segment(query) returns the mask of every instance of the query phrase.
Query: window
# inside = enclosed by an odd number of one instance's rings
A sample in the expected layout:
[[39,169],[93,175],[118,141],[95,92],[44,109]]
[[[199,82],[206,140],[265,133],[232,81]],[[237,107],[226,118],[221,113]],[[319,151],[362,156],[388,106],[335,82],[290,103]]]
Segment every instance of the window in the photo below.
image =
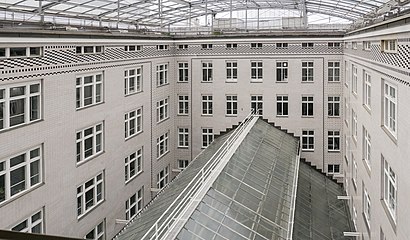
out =
[[0,48],[0,58],[5,58],[6,56],[6,48]]
[[340,62],[336,61],[329,61],[328,64],[328,81],[331,82],[339,82],[340,80]]
[[77,187],[77,214],[78,218],[82,217],[86,213],[90,211],[94,208],[104,200],[104,195],[103,191],[104,187],[103,173],[101,172],[96,176],[89,180],[83,184]]
[[4,129],[8,129],[17,126],[33,123],[41,118],[41,84],[38,80],[37,82],[33,82],[24,84],[20,84],[8,86],[0,86],[0,131]]
[[369,133],[365,127],[363,125],[363,148],[362,146],[363,152],[363,160],[365,161],[369,168],[370,168],[371,158],[371,137]]
[[126,207],[126,212],[125,210],[126,216],[126,220],[130,220],[133,218],[142,210],[143,206],[143,188],[142,188],[139,190],[134,194],[127,200],[125,205]]
[[328,151],[333,152],[335,151],[338,152],[340,151],[340,131],[338,130],[331,130],[333,131],[328,131]]
[[188,66],[189,66],[187,62],[179,62],[178,65],[178,82],[188,82],[189,77],[188,72]]
[[165,155],[165,154],[169,152],[168,144],[169,142],[169,132],[165,133],[159,137],[157,139],[157,159],[158,159]]
[[140,108],[132,111],[125,114],[124,118],[125,124],[125,138],[127,139],[136,135],[142,132],[142,107]]
[[288,105],[289,107],[288,95],[277,95],[277,116],[288,116]]
[[226,43],[226,48],[229,49],[237,49],[237,46],[239,46],[235,43],[228,43],[227,45]]
[[251,61],[251,81],[262,81],[263,75],[263,62],[261,61]]
[[287,49],[288,47],[288,43],[276,43],[276,48],[281,49]]
[[363,41],[363,50],[370,51],[371,49],[371,42],[369,41]]
[[132,52],[141,51],[142,49],[142,45],[127,45],[129,46],[124,46],[124,51],[128,52]]
[[143,163],[143,148],[141,147],[136,151],[125,157],[125,166],[124,170],[125,176],[125,181],[126,183],[133,179],[143,171],[142,165]]
[[302,49],[313,49],[314,45],[314,43],[310,42],[306,43],[302,43]]
[[260,49],[264,46],[263,45],[262,43],[251,43],[251,49]]
[[211,95],[202,95],[202,115],[212,115],[213,113],[213,96]]
[[288,62],[284,61],[280,61],[276,62],[276,81],[281,82],[287,82],[288,80]]
[[389,39],[391,40],[381,40],[381,50],[382,52],[391,53],[397,53],[398,49],[397,44],[397,40],[393,39]]
[[369,72],[365,71],[363,71],[363,80],[364,78],[363,85],[364,83],[363,90],[363,103],[366,108],[370,110],[371,108],[371,76]]
[[187,128],[178,128],[178,147],[181,148],[185,148],[189,147],[189,129]]
[[328,164],[328,173],[331,174],[336,174],[340,173],[340,164]]
[[347,136],[348,135],[344,135],[345,143],[345,156],[344,156],[347,163],[348,165],[349,161],[349,140]]
[[384,117],[384,121],[383,123],[385,128],[391,132],[395,137],[397,133],[397,128],[396,124],[397,118],[397,90],[396,86],[394,86],[386,81],[382,81],[384,82],[384,109],[383,113]]
[[341,47],[341,43],[339,42],[329,42],[328,44],[328,48],[331,49],[340,49]]
[[105,239],[104,222],[103,220],[101,223],[100,223],[95,227],[84,237],[85,239],[96,240],[103,240]]
[[36,57],[41,57],[43,54],[43,48],[41,47],[11,47],[9,48],[0,48],[0,58],[17,58]]
[[156,66],[156,73],[157,87],[162,86],[168,84],[168,64],[166,63],[164,64],[160,64]]
[[178,115],[188,115],[189,113],[189,96],[187,95],[178,95]]
[[181,50],[187,50],[188,49],[188,45],[186,44],[180,44],[179,46],[178,44],[178,49]]
[[169,171],[168,166],[167,166],[157,174],[157,187],[160,191],[161,190],[168,184],[169,180]]
[[353,154],[352,152],[352,161],[353,163],[352,168],[353,166],[352,173],[352,181],[355,188],[357,188],[357,174],[358,170],[357,163]]
[[141,66],[139,67],[130,69],[126,69],[124,72],[124,93],[125,95],[129,95],[137,92],[141,92],[142,90],[142,68]]
[[357,91],[358,77],[358,71],[356,66],[352,64],[352,93],[356,95],[357,95]]
[[314,97],[312,96],[302,96],[302,117],[310,117],[314,115]]
[[357,225],[357,210],[355,206],[353,204],[352,210],[353,208],[353,216],[352,220],[355,227],[355,230],[358,230]]
[[349,81],[349,69],[347,61],[343,62],[345,63],[345,85],[348,89]]
[[205,82],[212,82],[213,69],[213,65],[212,62],[202,62],[202,81]]
[[355,42],[352,42],[352,49],[357,49],[357,42],[353,41]]
[[328,116],[331,117],[339,117],[340,115],[340,96],[328,96]]
[[202,128],[202,148],[206,148],[207,147],[212,143],[214,139],[213,130],[212,128]]
[[44,233],[44,225],[43,210],[40,210],[33,214],[29,217],[13,227],[10,229],[13,231],[21,232],[26,233],[35,233],[40,234]]
[[346,97],[345,96],[344,101],[345,103],[344,114],[346,126],[348,126],[349,118],[349,102],[348,102]]
[[370,197],[368,193],[366,188],[364,186],[363,189],[363,211],[364,219],[366,223],[368,228],[370,229],[370,225],[371,211],[371,204]]
[[204,50],[211,50],[213,47],[213,45],[211,44],[201,44],[201,48]]
[[357,135],[358,127],[357,116],[354,110],[352,108],[352,136],[355,141],[356,143],[357,141]]
[[251,95],[251,110],[257,115],[262,116],[263,114],[263,96],[261,95]]
[[389,212],[394,220],[394,222],[396,218],[397,196],[397,177],[395,173],[387,161],[382,156],[382,163],[384,171],[382,172],[384,173],[382,177],[383,193],[383,199],[389,211]]
[[183,170],[185,170],[189,164],[189,161],[187,160],[178,160],[178,169]]
[[238,103],[237,102],[237,95],[227,95],[226,98],[226,115],[231,116],[236,116],[237,114]]
[[168,50],[169,49],[169,45],[157,45],[156,48],[157,46],[157,50],[161,51],[162,50]]
[[168,110],[168,102],[169,98],[165,98],[157,102],[157,115],[157,123],[158,123],[168,118],[169,117]]
[[92,158],[103,152],[103,123],[99,123],[95,125],[84,129],[77,132],[76,134],[77,156],[77,163],[83,162]]
[[307,151],[314,151],[314,130],[302,130],[302,150]]
[[237,66],[237,62],[235,61],[227,61],[226,64],[226,71],[227,77],[226,75],[227,81],[232,82],[236,82],[237,80],[237,70],[238,72]]
[[89,106],[95,105],[103,101],[103,73],[96,73],[94,74],[89,74],[81,76],[76,76],[76,108],[79,109]]
[[314,73],[313,75],[314,67],[314,62],[310,62],[312,61],[308,62],[302,62],[302,82],[313,82],[313,81]]

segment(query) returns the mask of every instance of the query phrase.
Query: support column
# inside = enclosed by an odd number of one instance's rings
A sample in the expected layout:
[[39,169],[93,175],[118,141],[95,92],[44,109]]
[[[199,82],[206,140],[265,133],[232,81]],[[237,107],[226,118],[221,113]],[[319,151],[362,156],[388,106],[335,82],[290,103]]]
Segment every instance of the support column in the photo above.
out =
[[120,0],[117,0],[117,27],[116,25],[117,29],[119,28],[120,16]]
[[39,5],[38,10],[40,17],[40,21],[43,25],[44,21],[44,15],[42,7],[42,0],[39,0]]
[[232,30],[232,0],[230,0],[230,27]]
[[304,28],[308,28],[307,10],[306,5],[306,0],[301,0],[302,4],[301,3],[302,9],[301,8],[302,13],[302,17],[303,25]]
[[257,30],[259,30],[259,24],[260,20],[259,22],[260,18],[260,10],[258,7],[257,12]]
[[247,31],[248,27],[248,0],[244,0],[246,1],[245,4],[246,2],[245,17],[245,31]]
[[205,26],[208,26],[208,21],[207,23],[208,17],[208,0],[205,0]]

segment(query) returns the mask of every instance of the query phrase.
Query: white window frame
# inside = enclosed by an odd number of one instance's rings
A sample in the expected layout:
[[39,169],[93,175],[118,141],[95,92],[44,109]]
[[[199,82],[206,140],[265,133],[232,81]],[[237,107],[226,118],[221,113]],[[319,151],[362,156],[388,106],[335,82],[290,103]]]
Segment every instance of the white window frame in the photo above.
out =
[[[104,124],[105,123],[101,122],[94,125],[85,128],[81,130],[77,131],[76,135],[77,155],[77,164],[79,164],[89,160],[103,153],[104,149]],[[91,140],[92,147],[90,155],[86,157],[86,152],[90,150],[90,149],[86,149],[86,143]],[[91,133],[87,133],[91,131]]]
[[202,148],[206,148],[207,147],[213,142],[214,138],[213,128],[202,128]]
[[179,127],[178,130],[178,148],[188,148],[189,146],[189,128],[183,127]]
[[[341,43],[339,42],[328,42],[328,49],[340,49],[341,47]],[[347,47],[347,44],[346,45]]]
[[352,93],[356,96],[357,96],[358,90],[358,69],[356,65],[352,64]]
[[[288,117],[289,115],[289,99],[288,95],[277,95],[276,97],[277,103],[276,108],[277,106],[276,116],[284,117]],[[287,114],[284,113],[286,112]]]
[[397,176],[393,170],[390,165],[384,157],[382,157],[383,172],[382,181],[383,189],[383,193],[382,195],[383,201],[387,207],[388,211],[394,222],[396,222],[397,206]]
[[314,43],[312,42],[302,42],[301,46],[302,44],[302,49],[313,49],[314,47]]
[[133,52],[142,51],[142,45],[127,45],[125,46],[124,47],[124,51],[127,52]]
[[350,111],[349,107],[349,103],[346,97],[344,98],[345,104],[344,113],[345,123],[347,127],[349,124],[349,118],[350,120],[349,115]]
[[[90,73],[76,76],[76,109],[79,110],[88,107],[96,105],[102,103],[104,100],[104,75],[102,71],[97,73]],[[90,97],[85,98],[86,89],[91,89],[92,93]],[[91,77],[91,82],[85,83],[86,79],[90,79]],[[86,103],[87,100],[91,100],[91,102]]]
[[314,151],[315,134],[314,132],[316,131],[312,130],[309,130],[305,129],[303,130],[302,131],[301,141],[302,143],[302,151]]
[[352,49],[356,50],[357,48],[358,43],[355,41],[353,41],[352,44]]
[[201,49],[204,50],[212,50],[213,48],[213,44],[201,44]]
[[314,96],[312,95],[302,95],[302,117],[313,117],[314,115]]
[[371,137],[367,129],[363,126],[363,148],[362,146],[363,152],[363,159],[367,165],[370,171],[371,167]]
[[366,188],[363,185],[363,211],[364,219],[369,229],[370,229],[371,211],[371,202],[370,197],[368,193]]
[[237,82],[238,72],[238,65],[237,61],[226,61],[226,81],[229,82]]
[[125,96],[127,96],[135,93],[142,92],[142,66],[138,66],[138,67],[127,69],[124,70],[124,92]]
[[143,147],[141,147],[134,152],[128,155],[124,158],[124,164],[125,183],[127,183],[131,181],[136,177],[143,172]]
[[[44,213],[43,209],[41,209],[32,214],[27,218],[14,225],[10,230],[12,231],[16,231],[24,233],[30,233],[43,234],[44,232]],[[38,226],[40,231],[37,231]]]
[[314,62],[312,61],[302,61],[302,82],[313,82],[314,80]]
[[157,123],[164,121],[169,118],[169,97],[162,99],[158,101],[157,101],[156,105],[156,109]]
[[178,46],[178,50],[188,50],[188,44],[179,44]]
[[363,50],[368,51],[372,50],[371,49],[371,42],[369,41],[363,41]]
[[334,95],[332,96],[328,96],[328,117],[340,117],[340,100],[341,100],[339,95]]
[[157,50],[160,51],[165,51],[169,50],[169,45],[167,44],[159,44],[161,45],[156,45]]
[[358,128],[358,124],[357,115],[353,108],[352,111],[352,137],[355,142],[356,144],[357,142]]
[[371,77],[370,73],[364,70],[363,73],[363,105],[369,110],[371,110]]
[[209,116],[213,115],[213,96],[211,95],[203,95],[201,96],[202,100],[202,115],[205,116]]
[[213,63],[208,61],[206,62],[201,62],[202,68],[202,82],[212,82],[213,80]]
[[341,170],[340,164],[328,164],[327,173],[330,174],[338,174],[342,171]]
[[[14,128],[19,126],[26,125],[42,120],[42,86],[41,81],[31,81],[31,82],[1,86],[0,87],[0,111],[2,111],[0,115],[3,118],[0,118],[0,131]],[[23,101],[23,113],[16,113],[11,116],[11,111],[15,112],[18,107],[20,101]],[[24,89],[24,93],[16,96],[11,96],[12,89]],[[15,118],[19,118],[23,117],[23,122],[11,126],[11,118]],[[37,99],[36,105],[32,105],[35,99]]]
[[[88,233],[84,236],[84,239],[100,240],[104,240],[105,238],[105,219],[97,225]],[[92,234],[92,238],[87,238],[88,234],[89,235]]]
[[263,95],[251,95],[251,109],[256,115],[261,116],[263,115]]
[[328,133],[328,151],[331,152],[340,152],[341,140],[340,135],[341,137],[340,130],[329,130]]
[[[79,219],[89,212],[91,211],[101,204],[104,200],[104,174],[105,173],[101,172],[94,177],[88,180],[84,183],[78,186],[77,189],[77,218]],[[92,205],[87,208],[86,207],[87,202],[86,201],[86,196],[87,192],[92,192],[92,199],[88,201],[92,201]],[[91,184],[87,183],[91,182]]]
[[178,95],[178,115],[188,115],[189,113],[189,95]]
[[161,190],[168,185],[169,181],[169,166],[166,166],[165,168],[160,171],[157,175],[157,189]]
[[388,130],[394,137],[397,137],[397,113],[398,109],[397,105],[398,101],[397,99],[398,93],[398,87],[385,80],[383,80],[383,93],[384,97],[383,104],[383,124],[384,128]]
[[353,152],[352,154],[352,179],[353,185],[356,189],[357,187],[357,178],[358,168],[357,163],[355,159]]
[[226,115],[229,116],[237,116],[238,112],[238,96],[236,95],[226,95]]
[[263,44],[261,43],[251,43],[250,46],[251,49],[261,49],[263,46]]
[[188,82],[189,80],[189,63],[187,62],[178,62],[178,82]]
[[384,39],[386,40],[381,40],[381,51],[387,53],[398,53],[398,44],[397,39]]
[[126,201],[125,206],[125,210],[126,220],[130,220],[137,216],[139,212],[143,209],[143,187],[140,189],[128,199]]
[[164,63],[156,65],[156,77],[157,87],[163,86],[168,84],[168,63]]
[[276,61],[276,82],[288,82],[288,75],[289,71],[288,66],[288,62],[286,61]]
[[[43,47],[37,46],[34,46],[30,47],[1,47],[0,50],[2,50],[2,55],[0,55],[0,59],[7,58],[15,59],[16,58],[21,58],[38,57],[42,57],[44,53]],[[22,50],[23,50],[24,54],[22,55],[18,55],[12,56],[12,49],[16,49],[14,48],[18,48]],[[39,54],[34,53],[33,52],[39,52],[37,53]],[[30,50],[37,50],[35,51],[31,52],[33,51]]]
[[227,43],[226,45],[226,49],[228,49],[232,50],[237,49],[238,45],[237,43]]
[[287,49],[289,44],[287,43],[282,43],[284,42],[280,43],[276,43],[276,48],[279,49]]
[[331,82],[340,82],[341,64],[341,62],[339,61],[329,61],[328,64],[328,81]]
[[165,155],[169,152],[169,132],[167,132],[157,138],[157,159],[159,159]]
[[179,159],[178,162],[178,169],[182,170],[181,171],[185,170],[188,166],[189,165],[189,161],[187,160],[183,160]]
[[126,140],[135,136],[142,132],[142,125],[143,127],[142,120],[142,115],[143,111],[142,107],[138,108],[138,109],[125,113],[124,117],[125,131],[125,138]]
[[[97,46],[76,46],[75,51],[76,49],[76,54],[89,54],[104,53],[104,46],[99,45]],[[86,52],[87,47],[88,48],[92,48],[92,50],[88,52]]]
[[258,82],[263,81],[263,61],[251,61],[251,81],[254,82]]

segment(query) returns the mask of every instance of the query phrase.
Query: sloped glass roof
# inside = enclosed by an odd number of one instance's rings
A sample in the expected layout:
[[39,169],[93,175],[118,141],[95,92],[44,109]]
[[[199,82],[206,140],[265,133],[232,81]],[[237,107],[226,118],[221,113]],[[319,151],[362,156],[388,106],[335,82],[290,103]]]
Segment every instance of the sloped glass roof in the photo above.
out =
[[42,19],[49,22],[59,22],[68,24],[75,22],[81,22],[85,25],[95,23],[107,23],[111,26],[120,26],[121,24],[134,25],[156,26],[161,27],[206,15],[215,15],[228,12],[245,10],[276,9],[283,9],[291,11],[296,11],[322,14],[352,21],[360,18],[371,13],[375,13],[384,7],[385,3],[390,2],[390,7],[399,7],[408,3],[408,1],[390,0],[4,0],[0,2],[0,18],[8,20],[35,21],[39,21]]

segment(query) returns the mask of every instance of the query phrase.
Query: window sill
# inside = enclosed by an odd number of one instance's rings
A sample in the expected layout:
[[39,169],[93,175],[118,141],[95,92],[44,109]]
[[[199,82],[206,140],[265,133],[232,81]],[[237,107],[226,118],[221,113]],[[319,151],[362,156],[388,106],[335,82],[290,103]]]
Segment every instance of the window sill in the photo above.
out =
[[344,158],[347,165],[349,165],[349,160],[347,156],[345,154]]
[[237,117],[239,115],[235,114],[230,114],[232,115],[226,114],[225,117]]
[[263,83],[263,79],[257,79],[259,80],[253,79],[251,79],[250,82],[253,83]]
[[213,114],[201,114],[202,117],[213,117]]
[[178,149],[189,149],[189,146],[177,146]]
[[225,80],[226,83],[237,83],[237,80]]
[[312,81],[303,81],[302,79],[301,83],[304,84],[313,84],[316,82]]
[[27,123],[17,124],[19,125],[14,125],[14,126],[3,129],[0,130],[0,133],[3,133],[17,129],[40,122],[45,121],[42,119],[37,119],[39,120],[35,120]]
[[125,142],[126,142],[131,139],[137,136],[138,135],[139,135],[144,132],[142,130],[138,132],[125,138]]
[[143,173],[143,171],[140,171],[140,172],[133,176],[127,180],[125,181],[125,185],[126,185],[131,182]]
[[366,215],[362,212],[363,219],[365,223],[365,225],[369,235],[369,240],[370,238],[371,230],[369,221],[367,219]]
[[157,162],[159,160],[168,154],[170,152],[168,149],[168,151],[161,155],[162,156],[157,157]]
[[397,137],[388,129],[383,125],[381,126],[383,130],[387,135],[393,142],[396,146],[397,144]]
[[397,229],[397,223],[393,216],[392,215],[385,201],[383,200],[385,199],[380,199],[381,203],[382,206],[386,213],[388,219],[395,233],[396,233]]
[[177,83],[189,83],[189,81],[187,80],[185,81],[177,81]]
[[328,79],[328,83],[331,84],[340,84],[341,83],[339,79],[339,81],[334,81],[336,80],[330,81]]
[[344,121],[346,126],[348,127],[349,126],[349,122],[346,120]]
[[201,81],[201,83],[213,83],[213,81]]
[[364,165],[367,172],[369,176],[370,178],[371,176],[371,169],[370,165],[368,161],[364,159],[362,159]]
[[79,167],[84,164],[96,158],[105,153],[104,149],[103,151],[102,151],[99,153],[89,157],[90,158],[88,158],[76,163],[76,166]]
[[[46,183],[42,182],[30,187],[31,188],[20,192],[13,196],[8,199],[7,199],[0,203],[0,208],[12,202],[21,197],[22,197],[27,194],[39,188],[45,184]],[[43,173],[42,178],[44,174]]]
[[301,118],[314,118],[314,116],[301,116]]
[[352,184],[355,191],[356,193],[357,191],[357,181],[355,179],[351,178],[353,184]]
[[189,114],[177,114],[177,116],[189,116]]
[[371,116],[371,109],[368,105],[364,104],[363,103],[363,107]]
[[339,119],[340,118],[340,114],[339,116],[329,116],[328,114],[328,118],[335,119]]
[[340,153],[340,149],[338,150],[328,150],[328,153]]
[[76,111],[80,111],[86,109],[96,106],[106,103],[103,101],[102,102],[89,105],[82,107],[76,108]]
[[157,89],[158,88],[170,85],[170,83],[168,82],[160,85],[157,85]]
[[142,93],[144,91],[143,90],[137,91],[123,95],[126,97],[138,94],[138,93]]
[[93,210],[99,206],[104,202],[105,202],[105,199],[102,199],[100,202],[88,209],[81,215],[77,217],[77,220],[80,221],[82,219],[87,215],[93,211]]
[[302,149],[302,152],[314,152],[314,149]]
[[288,83],[288,81],[276,81],[276,83]]
[[168,118],[165,118],[157,122],[157,125],[162,123],[169,119],[171,117],[166,117]]
[[277,118],[287,118],[290,116],[288,115],[276,115]]

